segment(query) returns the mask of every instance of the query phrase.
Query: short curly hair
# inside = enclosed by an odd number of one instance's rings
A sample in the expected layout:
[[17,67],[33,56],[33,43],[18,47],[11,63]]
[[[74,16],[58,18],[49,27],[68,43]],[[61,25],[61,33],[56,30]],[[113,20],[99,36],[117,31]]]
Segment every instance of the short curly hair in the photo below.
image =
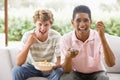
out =
[[35,23],[37,22],[35,21],[39,21],[44,22],[50,20],[51,25],[52,24],[54,20],[53,17],[53,15],[51,11],[46,9],[42,9],[44,10],[39,10],[35,11],[35,13],[33,17],[34,24]]

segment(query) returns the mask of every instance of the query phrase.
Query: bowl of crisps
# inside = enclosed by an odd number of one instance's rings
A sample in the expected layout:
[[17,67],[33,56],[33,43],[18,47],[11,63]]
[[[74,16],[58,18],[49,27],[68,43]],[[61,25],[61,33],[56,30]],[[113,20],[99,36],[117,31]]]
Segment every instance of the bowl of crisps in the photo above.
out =
[[34,65],[36,69],[43,71],[48,71],[52,69],[53,67],[54,65],[55,67],[55,64],[51,62],[48,62],[46,59],[45,61],[39,62],[34,62],[33,65]]

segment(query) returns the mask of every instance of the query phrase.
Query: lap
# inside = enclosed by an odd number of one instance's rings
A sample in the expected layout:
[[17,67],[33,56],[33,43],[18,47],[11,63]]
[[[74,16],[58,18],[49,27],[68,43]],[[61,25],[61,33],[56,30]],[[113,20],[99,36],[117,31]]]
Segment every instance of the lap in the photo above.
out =
[[102,71],[92,73],[88,74],[81,73],[72,71],[69,73],[65,73],[61,76],[60,80],[109,80],[109,77],[108,77],[106,72]]
[[33,65],[29,64],[25,64],[21,66],[15,66],[12,70],[12,71],[14,75],[18,73],[19,74],[21,74],[28,78],[29,77],[37,77],[38,76],[43,77],[47,77],[49,75],[44,73],[43,73],[40,71],[35,69]]
[[60,78],[60,80],[80,80],[79,76],[78,78],[74,71],[69,72],[71,73],[64,73]]
[[91,75],[91,79],[94,80],[109,80],[109,78],[107,74],[107,72],[101,71],[100,72],[96,72]]
[[[35,69],[33,65],[29,64],[25,64],[21,66],[15,66],[12,71],[13,74],[12,75],[17,77],[18,79],[19,77],[23,80],[26,79],[33,77],[41,77],[48,78],[50,80],[58,80],[61,75],[62,75],[63,71],[61,68],[60,68],[53,70],[52,71],[50,74],[44,73],[41,71]],[[25,79],[23,79],[23,78],[24,78]]]

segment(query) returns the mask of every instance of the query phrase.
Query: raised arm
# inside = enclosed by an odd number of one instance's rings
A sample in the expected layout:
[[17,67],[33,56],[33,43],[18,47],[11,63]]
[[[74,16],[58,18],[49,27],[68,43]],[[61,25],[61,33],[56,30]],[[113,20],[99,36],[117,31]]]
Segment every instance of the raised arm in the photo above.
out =
[[103,48],[104,54],[105,58],[104,56],[106,64],[110,67],[114,66],[115,64],[115,57],[113,53],[106,40],[104,32],[105,31],[105,27],[103,22],[101,21],[99,21],[98,23],[97,21],[96,28],[99,34]]
[[19,67],[20,66],[25,63],[27,57],[30,47],[36,39],[35,38],[35,33],[31,33],[29,37],[28,38],[27,42],[25,44],[24,48],[19,52],[17,56],[16,63]]

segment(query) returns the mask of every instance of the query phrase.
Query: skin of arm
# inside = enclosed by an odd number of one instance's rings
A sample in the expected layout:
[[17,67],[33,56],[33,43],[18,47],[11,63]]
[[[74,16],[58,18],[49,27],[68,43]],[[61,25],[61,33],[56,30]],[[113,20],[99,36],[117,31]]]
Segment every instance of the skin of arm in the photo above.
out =
[[36,37],[35,33],[31,33],[26,43],[25,42],[25,46],[24,46],[23,50],[20,51],[17,56],[16,60],[16,64],[19,66],[20,66],[25,63],[29,50],[31,45],[35,42],[36,38]]
[[65,56],[65,60],[63,64],[62,63],[62,67],[65,73],[67,73],[71,72],[72,68],[72,58],[76,57],[79,51],[77,49],[75,52],[71,52],[70,49],[70,47],[67,51],[67,55]]
[[102,21],[99,21],[98,23],[97,21],[96,28],[99,34],[101,41],[104,53],[105,58],[104,56],[106,64],[110,67],[114,66],[115,64],[115,57],[107,42],[105,36],[104,32],[105,28],[105,27]]
[[61,61],[61,57],[59,56],[58,55],[57,60],[55,63],[55,66],[53,66],[53,69],[56,69],[61,67],[60,63]]
[[58,66],[60,66],[61,58],[59,55],[57,58],[57,60],[55,64]]

